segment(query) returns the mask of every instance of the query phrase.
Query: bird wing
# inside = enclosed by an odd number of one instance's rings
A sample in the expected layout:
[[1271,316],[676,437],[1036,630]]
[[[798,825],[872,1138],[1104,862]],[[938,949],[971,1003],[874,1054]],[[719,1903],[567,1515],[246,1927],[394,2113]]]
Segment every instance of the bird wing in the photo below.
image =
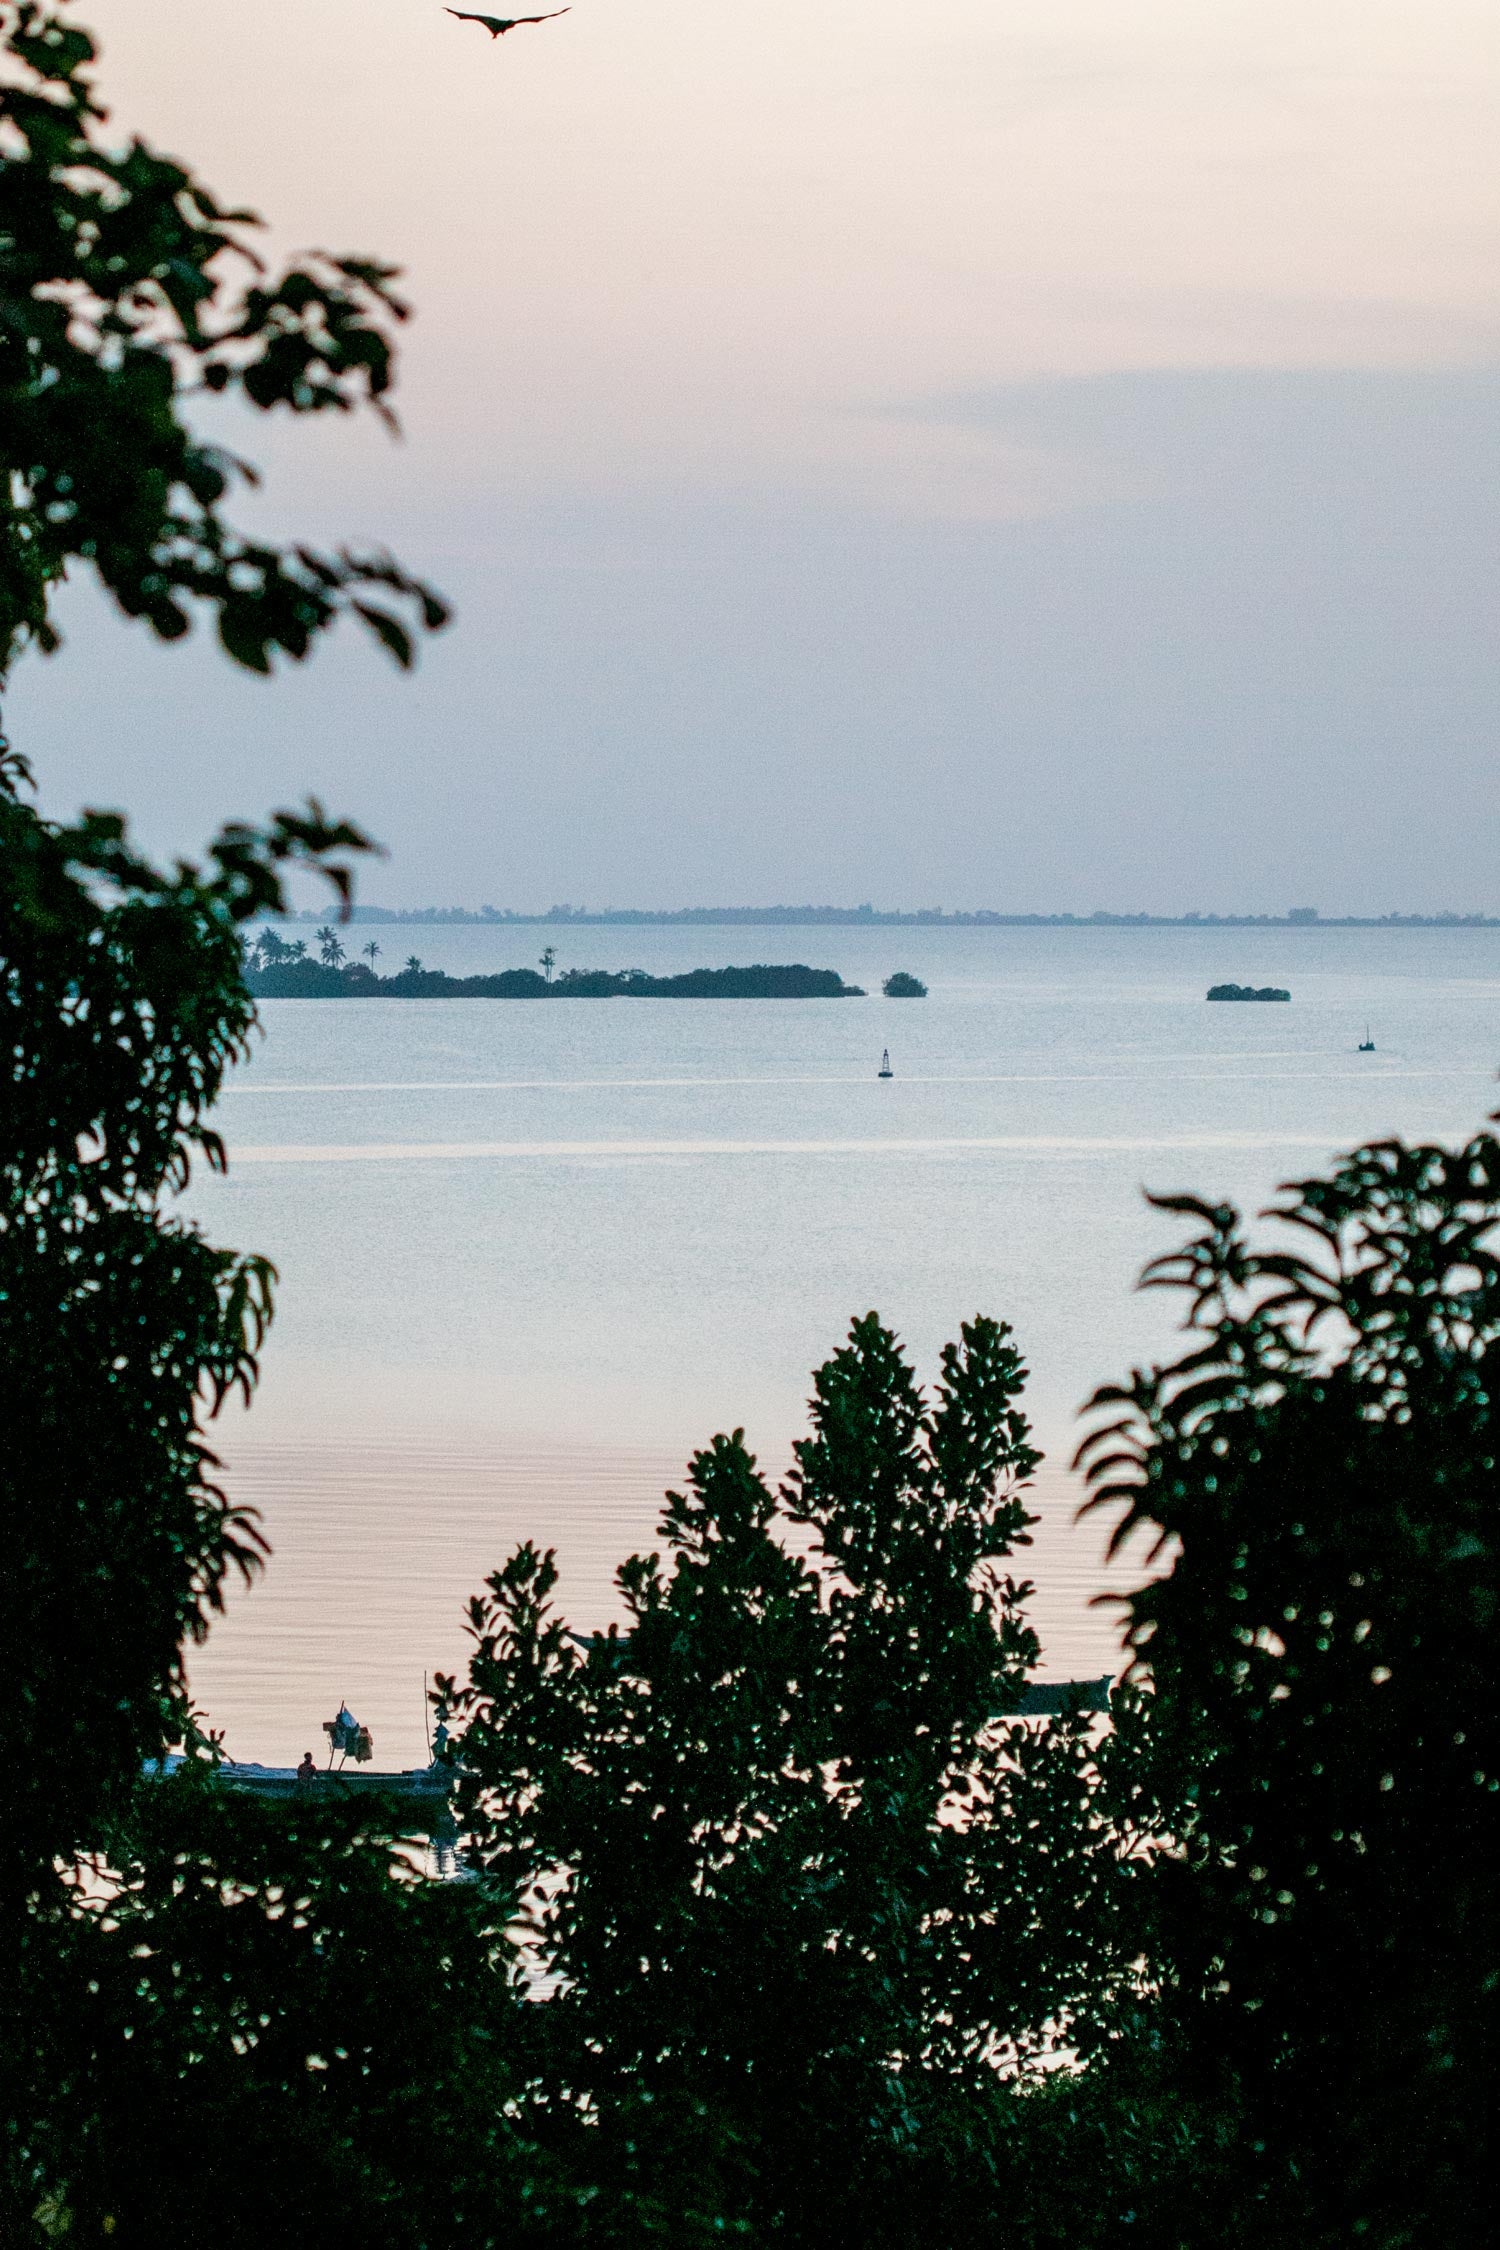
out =
[[486,28],[494,39],[518,26],[541,23],[571,11],[570,6],[558,10],[517,19],[500,19],[488,15],[445,9],[456,20],[476,22]]

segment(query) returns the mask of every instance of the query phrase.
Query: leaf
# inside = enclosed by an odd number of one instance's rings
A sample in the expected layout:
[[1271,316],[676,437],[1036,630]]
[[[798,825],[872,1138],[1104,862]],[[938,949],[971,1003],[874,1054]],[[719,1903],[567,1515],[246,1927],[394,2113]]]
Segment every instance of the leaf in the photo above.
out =
[[410,636],[399,620],[389,613],[356,599],[350,604],[354,611],[371,629],[403,669],[410,668],[413,661],[413,649]]

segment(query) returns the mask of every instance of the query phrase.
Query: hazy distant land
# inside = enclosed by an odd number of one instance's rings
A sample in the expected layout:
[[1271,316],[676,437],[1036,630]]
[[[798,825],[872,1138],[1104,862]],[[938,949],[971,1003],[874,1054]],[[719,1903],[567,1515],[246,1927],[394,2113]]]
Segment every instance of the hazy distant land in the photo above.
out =
[[[391,907],[362,903],[352,909],[352,920],[363,923],[536,926],[763,926],[1111,928],[1500,928],[1500,915],[1450,911],[1427,915],[1394,911],[1380,916],[1326,915],[1311,907],[1293,908],[1283,915],[1193,912],[1179,916],[1099,910],[1086,914],[1007,913],[996,910],[885,910],[871,906],[779,905],[748,907],[704,906],[676,909],[605,908],[598,910],[563,904],[535,913],[486,905],[477,910],[459,907]],[[314,924],[326,919],[326,906],[279,919]]]

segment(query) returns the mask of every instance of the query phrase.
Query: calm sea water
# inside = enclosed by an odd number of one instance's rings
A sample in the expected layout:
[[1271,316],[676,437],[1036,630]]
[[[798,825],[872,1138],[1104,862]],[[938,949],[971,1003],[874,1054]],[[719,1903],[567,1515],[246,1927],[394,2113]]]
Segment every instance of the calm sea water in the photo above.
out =
[[[423,1672],[463,1662],[462,1603],[521,1537],[557,1547],[570,1617],[588,1627],[614,1614],[613,1570],[650,1539],[660,1496],[714,1431],[738,1426],[776,1471],[804,1426],[809,1372],[869,1307],[893,1322],[926,1375],[962,1319],[983,1311],[1012,1321],[1031,1368],[1030,1411],[1049,1460],[1038,1481],[1034,1612],[1050,1675],[1098,1673],[1116,1660],[1098,1520],[1075,1524],[1077,1411],[1092,1387],[1173,1346],[1174,1305],[1133,1289],[1141,1265],[1182,1231],[1143,1204],[1142,1187],[1223,1194],[1252,1207],[1341,1148],[1385,1132],[1456,1139],[1489,1113],[1500,1039],[1500,932],[505,930],[356,928],[349,942],[467,972],[528,964],[550,937],[563,964],[667,970],[766,959],[835,967],[872,997],[846,1002],[279,1002],[264,1007],[264,1037],[220,1105],[232,1171],[192,1189],[191,1208],[219,1240],[267,1252],[281,1269],[280,1309],[254,1410],[225,1416],[219,1435],[236,1493],[261,1508],[274,1560],[194,1663],[195,1690],[238,1757],[294,1761],[343,1697],[374,1732],[381,1765],[424,1757]],[[1223,979],[1290,986],[1290,1006],[1206,1006],[1205,987]],[[898,967],[929,982],[926,1002],[885,1002],[877,988]],[[886,1045],[897,1075],[875,1078]]]

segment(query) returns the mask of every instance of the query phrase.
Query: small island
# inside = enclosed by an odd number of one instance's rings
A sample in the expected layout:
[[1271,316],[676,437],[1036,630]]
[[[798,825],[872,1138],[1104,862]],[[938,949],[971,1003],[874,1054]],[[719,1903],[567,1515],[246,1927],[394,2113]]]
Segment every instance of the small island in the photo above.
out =
[[837,972],[795,964],[700,969],[671,976],[652,976],[637,968],[618,971],[567,969],[552,975],[525,968],[458,978],[426,967],[413,957],[396,973],[383,977],[363,962],[265,961],[253,954],[247,957],[246,983],[256,999],[591,999],[625,997],[692,999],[826,999],[865,996],[862,988],[846,984]]
[[1291,996],[1288,990],[1275,987],[1254,988],[1226,982],[1209,988],[1206,996],[1209,1001],[1240,1002],[1288,1002]]
[[916,998],[927,997],[928,987],[917,978],[905,972],[896,972],[885,980],[882,989],[887,998]]

